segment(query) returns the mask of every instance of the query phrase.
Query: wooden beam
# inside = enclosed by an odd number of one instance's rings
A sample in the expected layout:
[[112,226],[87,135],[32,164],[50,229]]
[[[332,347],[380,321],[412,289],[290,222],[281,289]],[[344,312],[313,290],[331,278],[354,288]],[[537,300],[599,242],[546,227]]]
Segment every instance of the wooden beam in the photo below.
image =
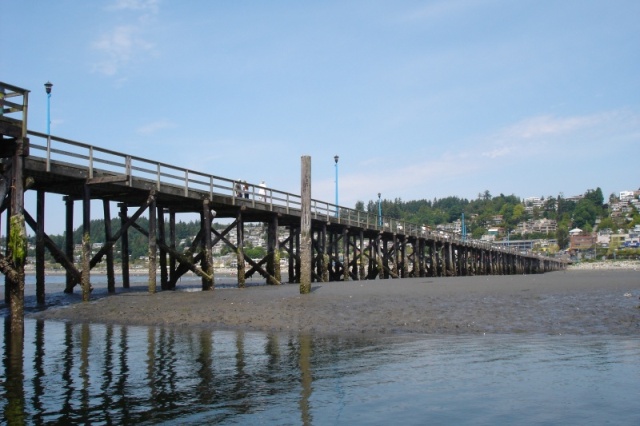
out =
[[86,183],[90,185],[95,185],[99,184],[112,183],[125,182],[129,180],[129,175],[117,175],[115,176],[109,176],[95,177],[87,179]]

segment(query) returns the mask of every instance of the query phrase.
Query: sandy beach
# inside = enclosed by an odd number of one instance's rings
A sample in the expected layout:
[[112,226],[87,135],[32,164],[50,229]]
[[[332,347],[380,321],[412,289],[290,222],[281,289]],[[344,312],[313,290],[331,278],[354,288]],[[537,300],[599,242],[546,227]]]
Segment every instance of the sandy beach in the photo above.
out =
[[88,303],[76,302],[38,312],[29,312],[28,317],[78,322],[179,327],[200,327],[285,332],[332,334],[380,334],[403,333],[448,334],[494,334],[513,333],[536,334],[595,334],[640,335],[640,268],[578,269],[533,275],[429,278],[313,283],[311,294],[301,295],[297,284],[216,289],[210,292],[177,290],[150,294],[142,289],[126,291],[120,290],[114,295],[96,297]]

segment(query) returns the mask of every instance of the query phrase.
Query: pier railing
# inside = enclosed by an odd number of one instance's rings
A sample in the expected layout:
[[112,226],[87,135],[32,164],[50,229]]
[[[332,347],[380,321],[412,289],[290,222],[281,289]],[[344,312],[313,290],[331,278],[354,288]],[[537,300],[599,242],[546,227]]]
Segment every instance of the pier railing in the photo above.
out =
[[[253,183],[247,183],[248,191],[243,188],[242,194],[238,194],[237,181],[173,165],[90,145],[72,140],[33,131],[27,131],[30,138],[30,156],[44,160],[48,171],[50,170],[53,163],[84,169],[91,179],[98,173],[102,176],[109,175],[117,176],[122,175],[131,181],[135,178],[154,182],[158,191],[165,187],[179,188],[187,198],[191,194],[230,197],[232,203],[236,204],[249,202],[252,206],[272,210],[276,207],[283,209],[288,213],[301,212],[301,199],[299,195],[271,188],[265,188]],[[516,250],[475,240],[464,239],[456,233],[432,230],[423,225],[340,206],[322,201],[313,199],[311,203],[311,213],[313,219],[360,228],[377,230],[410,237],[419,237],[442,241],[453,242],[483,249],[514,253]]]

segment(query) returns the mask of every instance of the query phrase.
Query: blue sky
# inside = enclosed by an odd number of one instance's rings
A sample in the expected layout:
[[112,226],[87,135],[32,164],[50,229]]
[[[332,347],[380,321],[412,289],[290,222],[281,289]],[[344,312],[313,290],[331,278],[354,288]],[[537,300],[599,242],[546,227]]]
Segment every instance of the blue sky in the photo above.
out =
[[301,155],[312,157],[312,198],[334,201],[334,155],[339,155],[339,204],[352,208],[357,200],[392,199],[414,200],[457,196],[471,199],[488,189],[492,195],[542,196],[575,195],[600,186],[605,195],[639,188],[640,132],[640,1],[594,0],[299,1],[60,0],[53,2],[4,0],[2,6],[3,57],[0,63],[0,80],[31,90],[29,128],[40,131],[46,130],[46,96],[42,85],[49,80],[54,84],[51,100],[51,134],[233,179],[242,179],[299,194]]

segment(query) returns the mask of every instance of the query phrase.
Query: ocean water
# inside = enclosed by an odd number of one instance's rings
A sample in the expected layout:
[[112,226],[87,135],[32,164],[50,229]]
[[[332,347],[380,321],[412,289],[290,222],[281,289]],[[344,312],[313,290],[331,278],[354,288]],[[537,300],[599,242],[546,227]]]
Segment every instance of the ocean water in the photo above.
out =
[[5,424],[81,424],[192,425],[215,424],[334,425],[373,424],[572,425],[598,424],[640,425],[640,410],[636,404],[640,393],[640,338],[608,336],[545,336],[533,335],[435,336],[334,337],[233,331],[64,323],[26,319],[24,339],[12,335],[4,323],[2,347],[3,361],[0,373],[0,406]]
[[[0,370],[0,406],[4,424],[83,424],[202,425],[206,424],[343,425],[361,424],[446,425],[531,425],[640,424],[637,400],[640,393],[640,336],[572,335],[497,335],[469,336],[396,335],[376,337],[325,336],[213,330],[67,323],[26,319],[24,337],[12,335],[4,321],[1,347],[3,361]],[[74,296],[63,295],[64,276],[47,277],[47,305],[64,305],[82,297],[78,288]],[[27,310],[35,310],[35,280],[28,276],[25,289]],[[201,282],[195,277],[186,277],[177,288],[182,291],[198,290]],[[106,277],[93,275],[94,297],[106,293]],[[132,276],[132,291],[146,291],[147,276]],[[215,281],[218,287],[233,286],[233,277],[222,277]],[[247,285],[260,285],[263,281],[257,279]]]

